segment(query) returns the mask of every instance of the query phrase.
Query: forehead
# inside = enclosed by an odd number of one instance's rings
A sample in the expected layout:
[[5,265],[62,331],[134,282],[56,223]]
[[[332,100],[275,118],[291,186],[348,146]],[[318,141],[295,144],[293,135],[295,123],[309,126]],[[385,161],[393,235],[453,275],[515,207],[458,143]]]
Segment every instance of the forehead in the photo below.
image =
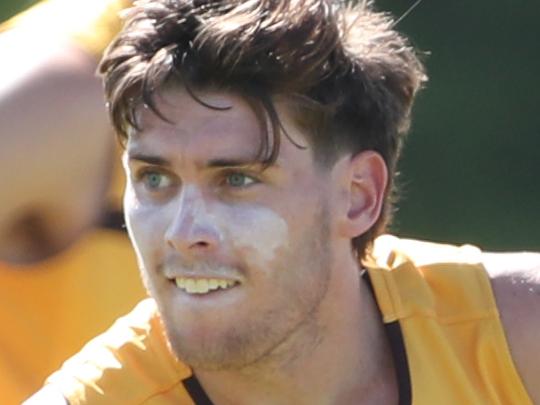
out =
[[129,137],[127,145],[128,153],[141,149],[150,150],[156,153],[165,154],[169,151],[183,151],[187,154],[198,151],[207,154],[219,154],[233,148],[240,154],[253,157],[257,152],[261,141],[261,128],[258,119],[248,104],[240,97],[233,94],[213,92],[202,92],[197,94],[198,101],[185,91],[180,89],[173,89],[157,94],[155,99],[157,109],[165,119],[161,118],[148,107],[139,107],[137,114],[140,131],[134,131]]
[[[165,119],[159,116],[149,108],[143,106],[136,112],[140,130],[130,134],[127,144],[128,155],[140,152],[167,156],[174,155],[175,159],[191,159],[205,161],[209,159],[230,156],[236,159],[253,160],[258,154],[264,136],[260,121],[249,104],[240,96],[230,93],[210,91],[196,93],[198,100],[181,88],[173,88],[158,94],[155,99],[157,109]],[[297,144],[308,146],[306,139],[300,130],[293,124],[285,102],[277,100],[275,106],[281,122],[289,137]],[[295,159],[302,158],[289,156],[300,152],[304,155],[310,155],[309,148],[303,149],[296,147],[288,140],[282,139],[278,161],[291,158]]]

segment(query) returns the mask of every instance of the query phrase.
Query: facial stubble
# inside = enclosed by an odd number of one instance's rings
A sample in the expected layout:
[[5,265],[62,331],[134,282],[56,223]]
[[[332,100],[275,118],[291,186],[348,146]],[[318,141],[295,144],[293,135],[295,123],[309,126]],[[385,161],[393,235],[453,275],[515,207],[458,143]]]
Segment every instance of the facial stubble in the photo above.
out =
[[272,269],[272,274],[275,284],[267,287],[267,291],[274,291],[278,292],[272,302],[267,302],[260,312],[251,314],[235,324],[230,325],[217,339],[202,339],[193,344],[182,336],[190,333],[179,325],[169,325],[165,319],[165,326],[171,348],[178,358],[195,369],[211,371],[224,370],[244,370],[292,362],[304,352],[312,349],[321,338],[321,326],[319,322],[319,308],[327,293],[332,259],[329,247],[329,212],[327,204],[320,204],[311,227],[305,228],[301,247],[287,250],[287,259],[280,262],[280,266]]

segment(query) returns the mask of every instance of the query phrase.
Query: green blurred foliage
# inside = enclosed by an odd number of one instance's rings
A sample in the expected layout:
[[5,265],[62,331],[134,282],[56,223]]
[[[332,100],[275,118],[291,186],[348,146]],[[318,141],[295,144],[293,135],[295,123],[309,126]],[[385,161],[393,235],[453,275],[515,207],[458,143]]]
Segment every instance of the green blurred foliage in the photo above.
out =
[[35,0],[1,0],[0,5],[0,21],[3,21],[34,4],[38,1]]
[[[459,0],[445,1],[425,0],[398,24],[398,29],[410,36],[414,45],[430,54],[425,57],[430,80],[418,100],[414,113],[413,125],[400,167],[401,199],[393,228],[400,235],[461,243],[470,242],[488,249],[527,249],[540,250],[540,183],[539,179],[540,143],[540,115],[537,111],[540,105],[540,23],[540,2],[533,0]],[[378,8],[400,16],[412,5],[414,1],[378,0]],[[34,1],[1,0],[0,19],[4,19]]]
[[[430,80],[418,100],[414,113],[413,124],[401,165],[402,196],[393,229],[399,234],[453,242],[471,242],[490,249],[540,249],[540,183],[539,179],[540,143],[540,114],[536,111],[540,106],[540,27],[538,21],[540,2],[531,0],[424,1],[398,24],[398,29],[410,36],[414,45],[429,54],[425,59]],[[415,1],[380,0],[376,3],[381,10],[389,10],[396,16],[402,15]]]

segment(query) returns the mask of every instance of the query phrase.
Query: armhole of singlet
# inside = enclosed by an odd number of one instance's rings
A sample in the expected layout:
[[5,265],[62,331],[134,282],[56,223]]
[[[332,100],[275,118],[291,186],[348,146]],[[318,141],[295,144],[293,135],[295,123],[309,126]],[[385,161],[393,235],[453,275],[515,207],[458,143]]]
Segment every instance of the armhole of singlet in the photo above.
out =
[[190,377],[182,381],[185,388],[193,401],[194,401],[195,405],[214,405],[210,399],[207,395],[194,373]]
[[[403,338],[401,327],[399,320],[391,322],[383,323],[385,330],[392,352],[398,385],[399,401],[399,405],[412,405],[412,395],[411,384],[408,360]],[[376,302],[374,290],[368,272],[364,271],[362,275],[363,280],[365,281]]]

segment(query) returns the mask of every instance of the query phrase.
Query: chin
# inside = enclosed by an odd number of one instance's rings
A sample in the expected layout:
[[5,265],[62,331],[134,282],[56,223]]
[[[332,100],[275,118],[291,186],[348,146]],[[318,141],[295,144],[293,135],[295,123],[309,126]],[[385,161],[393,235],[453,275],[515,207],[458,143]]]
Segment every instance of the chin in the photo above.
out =
[[268,346],[272,347],[268,333],[265,337],[259,333],[243,333],[234,327],[227,330],[208,329],[208,327],[177,330],[165,327],[170,347],[178,359],[195,369],[209,371],[238,370],[258,362],[269,350]]
[[214,371],[235,370],[243,368],[253,362],[244,348],[237,350],[232,349],[229,345],[226,345],[217,340],[215,343],[207,341],[203,343],[199,342],[194,342],[191,344],[185,344],[189,342],[174,339],[169,339],[171,348],[178,359],[197,370]]

